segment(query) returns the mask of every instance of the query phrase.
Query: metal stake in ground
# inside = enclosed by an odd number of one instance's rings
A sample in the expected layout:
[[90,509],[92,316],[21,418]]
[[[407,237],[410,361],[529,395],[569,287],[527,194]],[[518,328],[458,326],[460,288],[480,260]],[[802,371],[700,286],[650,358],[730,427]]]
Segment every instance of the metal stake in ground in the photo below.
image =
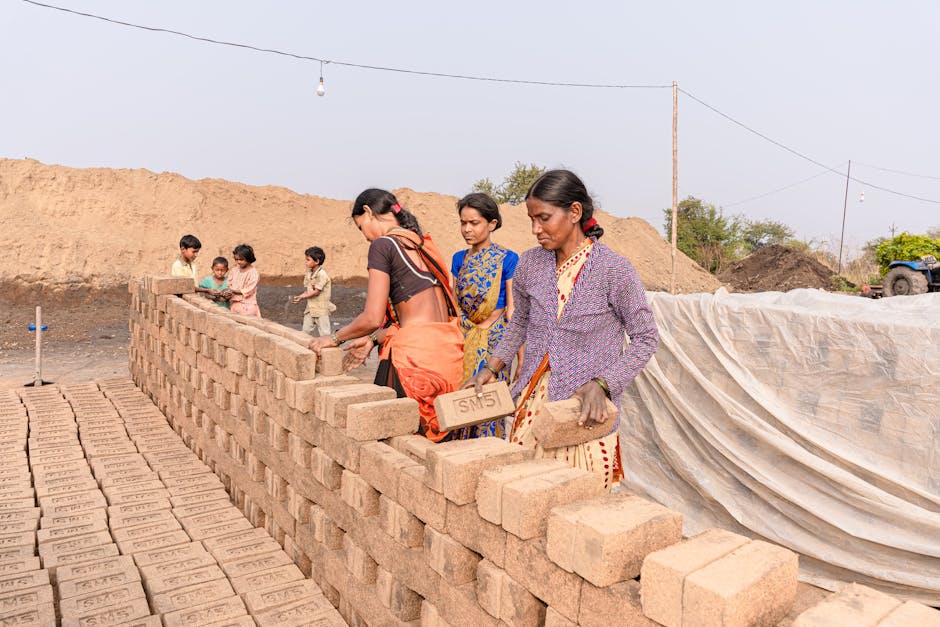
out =
[[43,385],[41,370],[41,355],[42,349],[41,344],[42,332],[44,328],[42,324],[42,315],[41,306],[36,306],[35,339],[35,369],[33,386],[38,387]]

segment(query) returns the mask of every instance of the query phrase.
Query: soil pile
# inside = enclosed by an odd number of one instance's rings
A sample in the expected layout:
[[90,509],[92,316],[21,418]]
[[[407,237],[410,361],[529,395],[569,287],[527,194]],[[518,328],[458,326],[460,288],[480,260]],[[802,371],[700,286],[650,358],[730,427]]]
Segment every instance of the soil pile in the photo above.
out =
[[[143,169],[78,169],[43,164],[34,160],[0,160],[0,215],[4,216],[0,239],[5,254],[0,257],[0,285],[8,296],[35,296],[36,292],[82,289],[94,291],[114,287],[142,274],[167,272],[178,253],[179,236],[194,232],[204,244],[198,261],[200,273],[208,275],[212,257],[219,255],[231,258],[231,248],[245,240],[254,246],[263,283],[295,283],[303,273],[303,250],[314,244],[324,248],[327,258],[325,268],[339,281],[365,280],[367,244],[349,218],[351,202],[298,194],[283,187],[257,187],[216,179],[191,180],[173,173],[157,174]],[[633,262],[649,290],[669,289],[670,253],[669,245],[649,223],[637,218],[617,218],[599,211],[597,218],[607,231],[603,241]],[[402,203],[417,215],[424,230],[433,236],[446,257],[463,247],[455,207],[456,197],[402,189],[395,192]],[[524,207],[504,206],[504,226],[493,237],[499,243],[518,252],[535,246]],[[677,283],[681,292],[713,291],[721,284],[680,252]]]
[[736,291],[743,292],[774,291],[787,291],[799,288],[816,288],[828,290],[832,288],[832,278],[835,274],[831,269],[810,256],[782,245],[772,245],[760,249],[730,266],[718,276],[720,280]]

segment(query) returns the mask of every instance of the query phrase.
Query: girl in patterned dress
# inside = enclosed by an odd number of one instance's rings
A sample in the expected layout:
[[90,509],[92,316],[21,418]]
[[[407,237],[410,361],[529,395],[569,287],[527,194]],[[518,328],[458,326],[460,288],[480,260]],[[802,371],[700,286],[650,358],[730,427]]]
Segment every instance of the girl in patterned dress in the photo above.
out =
[[551,449],[542,448],[532,432],[532,424],[545,402],[579,397],[582,409],[577,424],[590,431],[604,421],[605,395],[619,407],[622,393],[646,364],[658,346],[658,334],[642,283],[631,263],[598,241],[604,232],[595,219],[593,202],[582,181],[569,170],[552,170],[542,175],[527,191],[526,206],[539,246],[522,254],[514,278],[513,290],[515,309],[512,321],[489,361],[469,385],[479,386],[496,378],[522,344],[526,344],[526,357],[513,393],[517,400],[510,441],[536,450],[536,457],[559,459],[602,476],[608,489],[620,479],[619,417],[610,433],[598,433],[596,438],[581,445]]
[[[460,323],[464,338],[463,373],[464,381],[475,376],[485,365],[501,339],[513,309],[512,280],[519,257],[516,253],[493,242],[490,235],[503,224],[498,206],[492,198],[482,193],[471,193],[457,202],[462,235],[470,248],[456,253],[452,256],[451,273],[454,278],[454,290],[460,310]],[[489,436],[505,438],[506,432],[504,419],[459,430],[455,437],[461,439]],[[500,373],[499,379],[507,380],[508,368]]]

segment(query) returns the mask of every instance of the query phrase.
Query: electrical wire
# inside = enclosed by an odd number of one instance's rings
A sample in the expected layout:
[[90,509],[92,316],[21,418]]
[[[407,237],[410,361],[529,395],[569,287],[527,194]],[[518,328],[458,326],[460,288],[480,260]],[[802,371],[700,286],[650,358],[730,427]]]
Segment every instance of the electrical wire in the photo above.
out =
[[[839,174],[839,172],[833,169],[828,168],[811,176],[800,180],[788,185],[757,195],[731,203],[722,205],[722,208],[728,208],[778,193],[810,181],[825,175],[834,173]],[[845,164],[841,164],[835,167],[841,167]]]
[[881,171],[923,179],[940,181],[940,177],[936,176],[917,174],[905,171],[880,167],[859,162],[853,162],[854,164],[865,167]]
[[174,35],[201,42],[244,49],[302,60],[353,68],[434,77],[488,82],[543,86],[582,88],[613,89],[660,89],[671,88],[671,85],[662,85],[583,83],[527,80],[474,75],[454,74],[348,62],[305,55],[269,48],[264,48],[251,45],[208,38],[170,29],[136,24],[32,0],[21,0],[27,4],[137,29]]
[[[816,165],[828,171],[846,177],[845,173],[840,172],[758,131],[700,99],[688,91],[680,87],[678,91],[703,106],[736,125],[774,145],[798,157]],[[869,182],[849,175],[850,180],[868,187],[906,198],[940,205],[940,200],[927,198],[905,193]]]

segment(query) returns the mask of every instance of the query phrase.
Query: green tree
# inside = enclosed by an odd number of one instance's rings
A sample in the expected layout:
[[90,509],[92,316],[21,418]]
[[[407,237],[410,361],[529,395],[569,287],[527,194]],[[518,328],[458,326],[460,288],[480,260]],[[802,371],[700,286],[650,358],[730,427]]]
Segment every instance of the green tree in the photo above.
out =
[[928,255],[940,256],[940,239],[933,239],[925,235],[914,235],[904,232],[899,235],[878,245],[875,252],[882,276],[887,273],[889,263],[894,260],[907,261],[919,260],[921,256]]
[[500,204],[519,204],[525,199],[525,195],[531,185],[545,172],[545,168],[532,164],[525,164],[521,162],[516,162],[513,169],[497,187],[489,178],[480,179],[474,183],[471,191],[485,193],[491,196]]
[[743,255],[746,255],[762,247],[777,244],[784,244],[792,240],[794,233],[793,229],[779,221],[771,220],[742,220],[740,227],[740,241]]
[[[720,209],[699,199],[690,196],[678,204],[677,248],[711,273],[719,273],[726,263],[733,259],[740,242],[739,236],[740,222],[736,217],[730,220],[723,215]],[[671,239],[672,219],[672,209],[665,209],[664,231],[667,239]]]

